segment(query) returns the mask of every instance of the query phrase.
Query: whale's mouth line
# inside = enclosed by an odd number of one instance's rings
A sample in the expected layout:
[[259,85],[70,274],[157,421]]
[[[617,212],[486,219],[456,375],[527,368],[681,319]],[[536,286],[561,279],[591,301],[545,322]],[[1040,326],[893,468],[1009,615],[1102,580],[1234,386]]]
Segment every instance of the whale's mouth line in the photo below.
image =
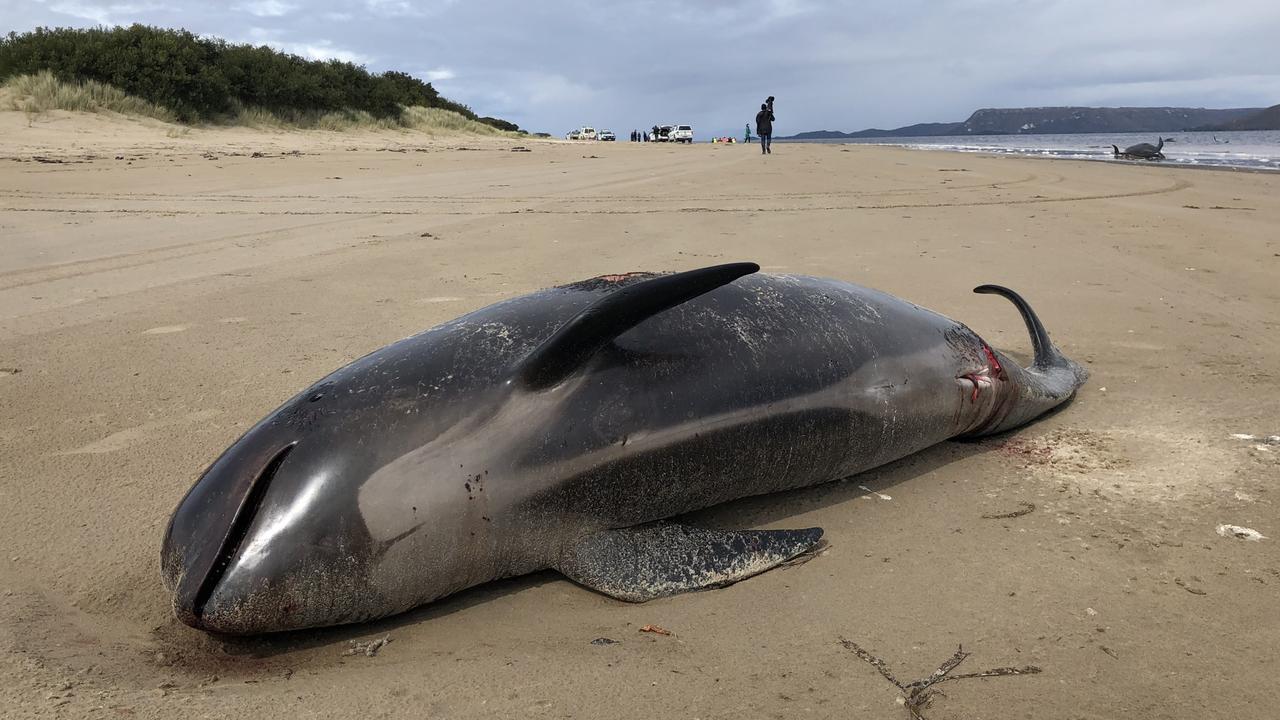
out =
[[264,500],[268,487],[286,458],[297,444],[293,441],[276,453],[266,464],[252,483],[235,515],[227,534],[211,567],[197,591],[193,601],[192,613],[197,622],[203,617],[206,604],[237,554]]
[[957,381],[966,381],[972,385],[969,403],[976,403],[981,393],[981,391],[994,385],[990,367],[985,367],[979,371],[964,374],[957,377]]
[[996,354],[985,341],[979,340],[980,346],[985,364],[980,368],[971,371],[958,374],[955,379],[963,385],[969,391],[969,403],[976,403],[983,391],[995,387],[996,381],[1003,381],[1008,379],[1004,368]]

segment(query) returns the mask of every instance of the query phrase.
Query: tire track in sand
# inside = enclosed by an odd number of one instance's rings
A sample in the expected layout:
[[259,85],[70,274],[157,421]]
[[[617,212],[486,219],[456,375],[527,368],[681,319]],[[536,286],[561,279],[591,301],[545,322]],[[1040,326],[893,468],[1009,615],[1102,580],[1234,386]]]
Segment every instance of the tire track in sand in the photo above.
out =
[[[356,210],[331,209],[317,210],[165,210],[114,208],[93,209],[0,207],[0,212],[23,212],[61,214],[109,214],[149,216],[310,216],[486,216],[506,214],[583,215],[627,215],[701,213],[812,212],[890,209],[1031,205],[1129,198],[1172,193],[1192,187],[1190,181],[1178,180],[1164,187],[1117,193],[1105,193],[1057,197],[1042,197],[944,202],[922,202],[782,207],[709,207],[703,206],[668,208],[575,209],[571,207],[554,209],[517,208],[480,211],[432,209],[416,210],[366,209]],[[521,204],[513,199],[511,204]]]

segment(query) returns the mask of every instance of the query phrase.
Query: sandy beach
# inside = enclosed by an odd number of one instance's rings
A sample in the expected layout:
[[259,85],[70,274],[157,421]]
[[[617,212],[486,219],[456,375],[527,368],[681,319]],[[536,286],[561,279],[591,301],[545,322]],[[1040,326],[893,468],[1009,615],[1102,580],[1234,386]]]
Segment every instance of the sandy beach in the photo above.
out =
[[[1040,674],[947,682],[926,718],[1258,718],[1274,714],[1280,603],[1280,447],[1263,439],[1280,433],[1275,390],[1280,377],[1280,176],[853,146],[779,144],[767,159],[754,146],[547,142],[404,134],[177,130],[157,122],[54,113],[29,125],[22,113],[0,111],[0,716],[8,718],[482,717],[619,718],[907,718],[896,688],[839,642],[847,638],[883,659],[903,682],[926,676],[962,646],[971,655],[957,672],[1036,665]],[[683,269],[736,260],[756,260],[766,271],[828,276],[882,289],[966,323],[993,344],[1026,359],[1031,344],[1012,306],[970,290],[988,281],[1016,288],[1033,303],[1063,351],[1088,365],[1093,377],[1072,405],[1018,432],[974,443],[947,442],[873,473],[803,491],[742,501],[700,513],[694,520],[732,527],[825,527],[829,546],[818,557],[726,588],[633,605],[602,597],[550,572],[489,584],[380,623],[251,639],[212,638],[175,621],[157,568],[161,536],[170,513],[203,468],[257,419],[325,373],[383,345],[503,298],[610,272]],[[353,642],[390,638],[376,655],[348,654]],[[1260,542],[1218,534],[1223,523],[1257,530]],[[638,631],[649,623],[671,630],[669,637]]]

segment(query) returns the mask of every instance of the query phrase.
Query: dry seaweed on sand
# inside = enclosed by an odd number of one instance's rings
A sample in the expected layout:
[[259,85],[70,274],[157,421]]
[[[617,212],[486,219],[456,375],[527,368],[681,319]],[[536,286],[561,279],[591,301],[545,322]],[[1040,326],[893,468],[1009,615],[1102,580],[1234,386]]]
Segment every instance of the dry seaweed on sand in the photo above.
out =
[[1017,510],[996,514],[982,514],[981,519],[1010,519],[1015,518],[1029,514],[1036,509],[1035,503],[1025,502],[1019,502],[1020,508]]
[[954,680],[1030,674],[1037,674],[1043,671],[1038,666],[1004,667],[979,672],[954,675],[949,674],[971,654],[963,651],[962,645],[958,650],[927,677],[908,683],[903,683],[896,678],[885,661],[867,651],[855,642],[840,637],[839,642],[847,649],[877,669],[881,675],[903,693],[904,705],[913,720],[924,720],[923,712],[938,691],[930,688],[936,684]]
[[381,649],[391,642],[389,635],[383,637],[367,641],[354,641],[350,643],[350,647],[343,652],[343,656],[362,655],[369,657],[375,657]]

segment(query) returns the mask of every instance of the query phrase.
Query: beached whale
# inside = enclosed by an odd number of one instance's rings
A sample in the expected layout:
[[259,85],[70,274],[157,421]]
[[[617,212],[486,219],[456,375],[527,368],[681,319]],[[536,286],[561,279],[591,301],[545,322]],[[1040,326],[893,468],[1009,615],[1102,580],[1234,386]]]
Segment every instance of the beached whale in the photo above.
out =
[[162,570],[178,617],[188,625],[215,632],[245,634],[354,622],[387,616],[493,579],[553,568],[587,587],[630,602],[728,584],[776,566],[818,544],[822,530],[715,530],[665,522],[667,518],[742,497],[825,483],[879,466],[949,438],[982,435],[1016,428],[1069,399],[1088,374],[1058,351],[1026,301],[1008,289],[986,285],[975,292],[1002,294],[1020,309],[1034,345],[1034,362],[1026,369],[991,347],[964,325],[890,295],[836,280],[758,273],[756,264],[738,263],[666,275],[639,273],[600,277],[500,302],[374,352],[315,383],[255,425],[210,466],[177,507],[163,539]]
[[1116,145],[1112,144],[1114,157],[1118,158],[1154,160],[1166,158],[1161,151],[1166,140],[1160,137],[1157,145],[1153,145],[1149,143],[1141,143],[1129,146],[1123,152]]

